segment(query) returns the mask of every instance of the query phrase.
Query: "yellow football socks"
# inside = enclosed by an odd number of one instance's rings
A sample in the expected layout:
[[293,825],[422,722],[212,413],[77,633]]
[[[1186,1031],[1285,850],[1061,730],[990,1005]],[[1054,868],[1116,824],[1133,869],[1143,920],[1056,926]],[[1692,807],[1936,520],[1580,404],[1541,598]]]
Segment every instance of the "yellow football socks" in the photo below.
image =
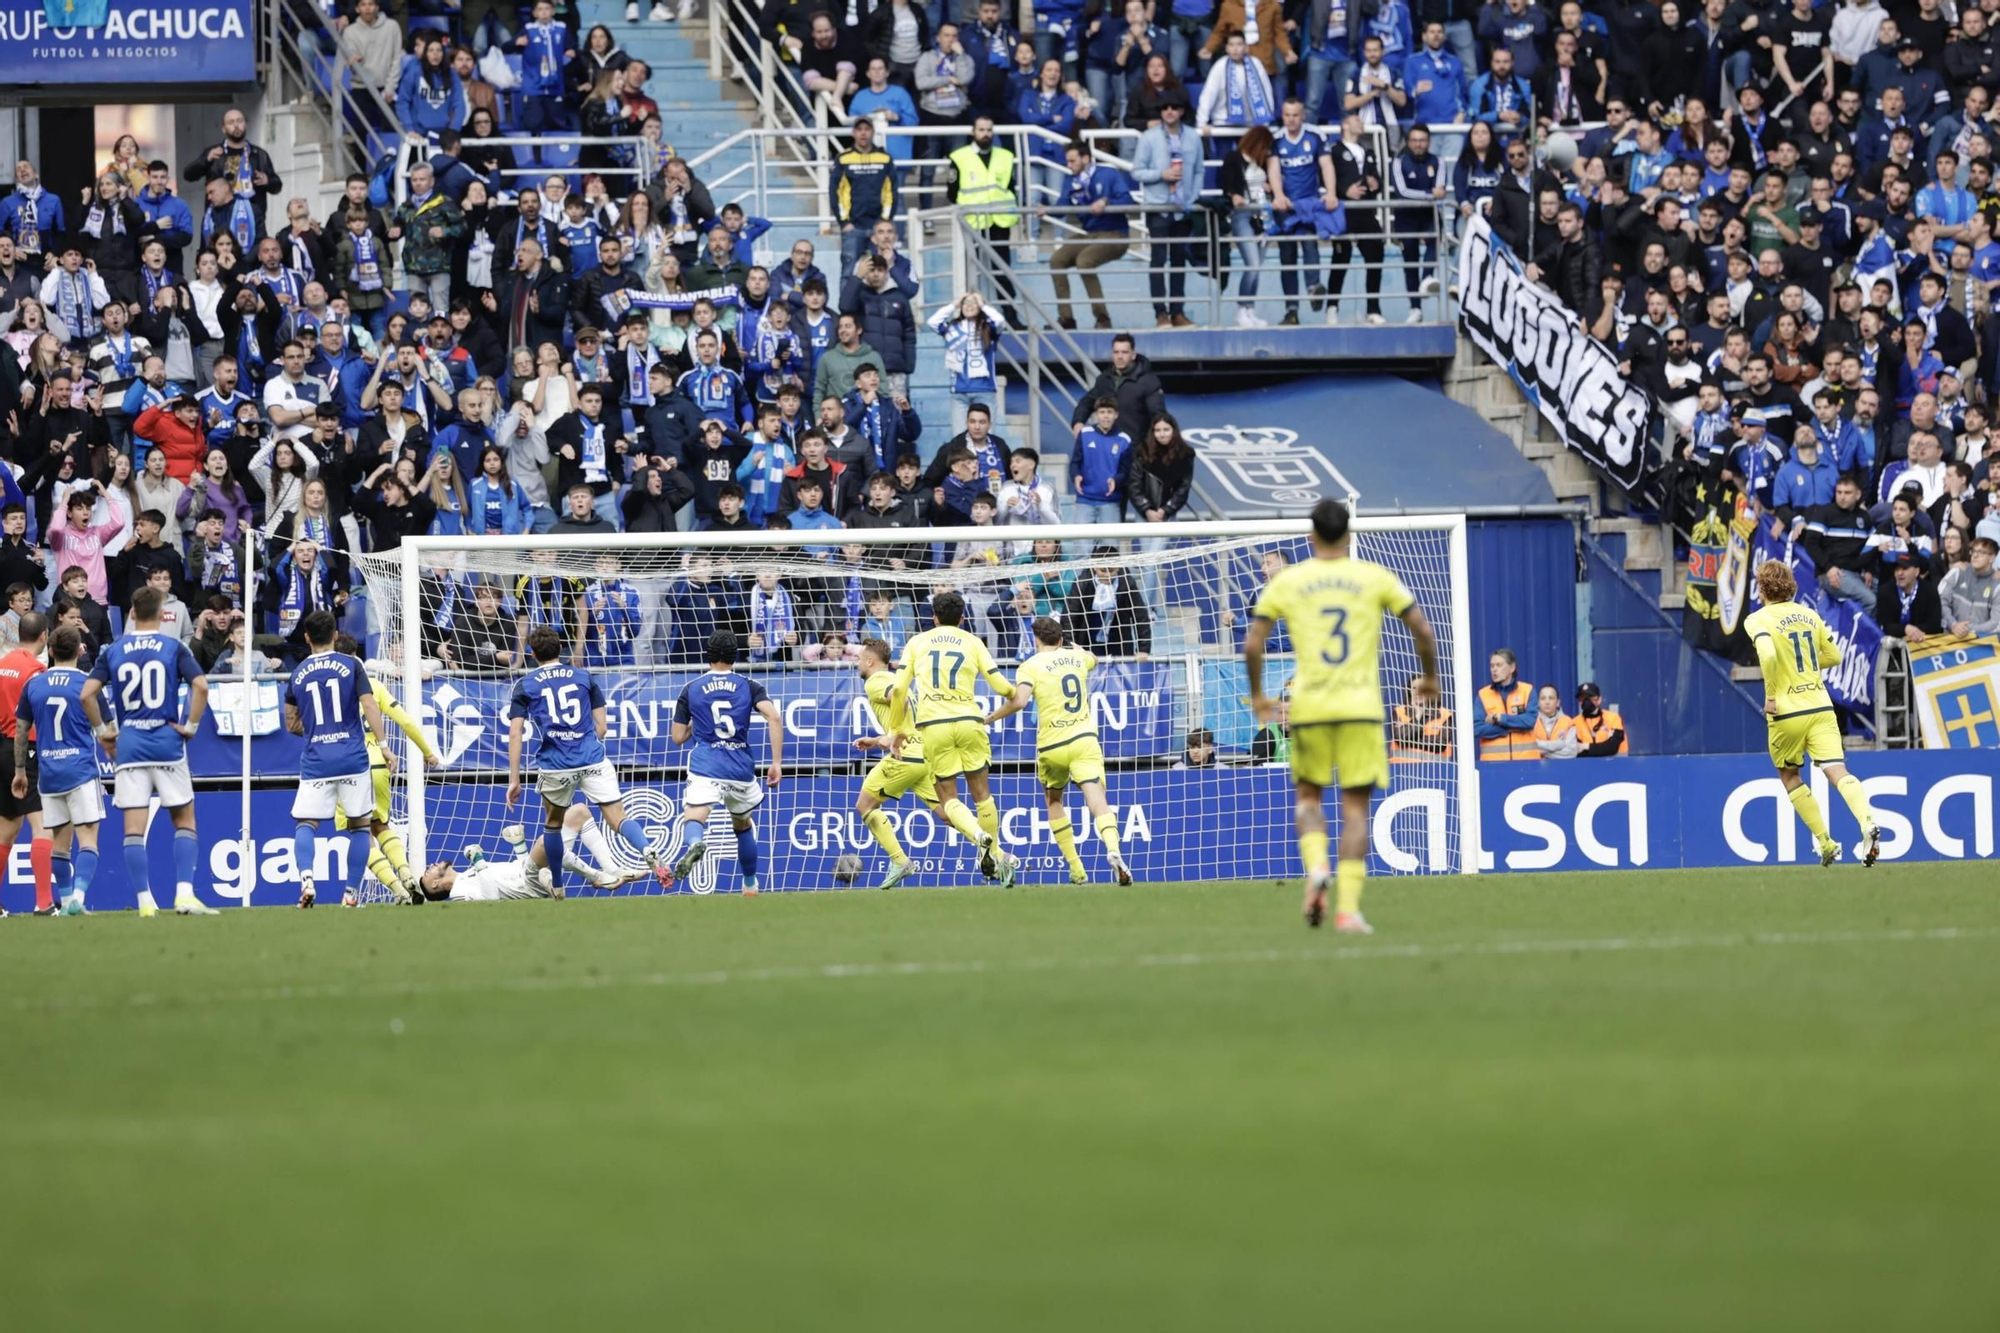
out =
[[1827,836],[1827,827],[1821,811],[1808,784],[1802,783],[1788,792],[1788,797],[1800,818],[1814,838],[1816,844],[1824,842]]
[[1085,874],[1084,864],[1076,843],[1072,821],[1065,815],[1059,822],[1051,825],[1051,831],[1069,867],[1074,875],[1081,876]]
[[379,882],[386,886],[392,886],[400,883],[393,866],[382,850],[379,843],[371,843],[371,853],[368,858],[367,867]]
[[1855,816],[1864,832],[1876,825],[1862,781],[1851,772],[1844,775],[1836,785],[1839,793]]
[[1114,857],[1121,855],[1117,817],[1115,811],[1108,810],[1094,817],[1093,823],[1098,835],[1102,841],[1107,855]]
[[986,832],[972,811],[960,800],[954,797],[943,804],[942,813],[949,824],[975,846],[983,846],[986,840]]
[[908,859],[892,827],[886,811],[879,807],[869,811],[864,817],[864,825],[893,862],[902,863]]
[[991,796],[979,801],[976,806],[978,826],[997,840],[999,833],[999,817],[995,800]]
[[1298,840],[1303,866],[1308,879],[1325,875],[1329,868],[1329,837],[1325,831],[1299,833]]
[[[398,876],[407,873],[410,869],[402,841],[393,829],[386,829],[372,840],[380,854],[385,858]],[[394,883],[399,881],[385,879],[384,883]]]
[[1353,914],[1359,911],[1366,875],[1366,861],[1342,859],[1336,869],[1336,911],[1340,914]]

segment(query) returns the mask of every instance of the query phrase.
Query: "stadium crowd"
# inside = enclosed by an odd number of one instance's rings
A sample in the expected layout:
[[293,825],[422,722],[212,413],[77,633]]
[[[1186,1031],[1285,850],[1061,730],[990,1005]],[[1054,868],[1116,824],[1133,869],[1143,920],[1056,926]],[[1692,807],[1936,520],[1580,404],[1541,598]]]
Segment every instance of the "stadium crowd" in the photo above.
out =
[[[1147,655],[1159,595],[1119,565],[1117,548],[1066,553],[1100,562],[1072,579],[1039,567],[1064,555],[1022,529],[1065,520],[1169,522],[1187,505],[1194,461],[1147,361],[1124,336],[1076,416],[1067,497],[1041,475],[1041,458],[994,432],[996,313],[972,293],[922,320],[923,336],[940,338],[954,378],[952,430],[924,426],[906,395],[920,324],[894,226],[885,219],[850,266],[828,279],[803,239],[772,272],[750,261],[761,225],[732,203],[717,210],[677,158],[644,190],[614,205],[594,175],[578,190],[559,172],[495,204],[447,128],[400,205],[373,201],[361,175],[323,220],[285,189],[239,110],[223,114],[220,138],[175,168],[124,139],[87,195],[66,210],[23,160],[0,210],[0,395],[7,403],[0,639],[25,608],[76,614],[96,647],[132,589],[153,578],[172,591],[166,618],[212,667],[254,647],[274,667],[303,653],[298,624],[314,609],[347,610],[356,552],[391,550],[406,537],[813,529],[830,535],[808,551],[827,576],[764,587],[736,569],[692,568],[671,595],[635,588],[609,556],[594,579],[555,576],[500,586],[440,570],[426,652],[468,669],[517,664],[526,632],[547,623],[590,663],[693,661],[718,622],[739,629],[762,659],[845,657],[866,637],[906,638],[927,598],[920,570],[994,566],[970,592],[985,631],[1026,655],[1032,615],[1061,610],[1107,655]],[[910,528],[910,543],[864,548],[833,535],[843,528]],[[925,528],[994,527],[993,539],[933,544]],[[246,525],[265,548],[244,569]]]

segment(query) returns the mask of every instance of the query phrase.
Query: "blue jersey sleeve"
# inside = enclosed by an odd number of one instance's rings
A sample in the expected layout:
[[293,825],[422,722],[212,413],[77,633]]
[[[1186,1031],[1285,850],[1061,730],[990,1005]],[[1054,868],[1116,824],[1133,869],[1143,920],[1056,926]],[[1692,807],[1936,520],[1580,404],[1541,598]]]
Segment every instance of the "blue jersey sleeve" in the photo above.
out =
[[35,685],[39,677],[30,679],[19,700],[16,711],[17,721],[32,722],[33,716],[34,701],[36,694]]
[[673,719],[675,723],[683,725],[692,725],[692,712],[689,700],[689,689],[685,686],[679,696],[676,703]]
[[100,653],[89,674],[89,678],[98,681],[101,685],[109,687],[110,682],[110,660],[116,648],[115,644],[108,647]]
[[365,665],[359,658],[355,658],[356,706],[356,716],[361,717],[361,700],[372,697],[374,690],[373,683],[366,670]]
[[768,699],[768,694],[761,682],[755,678],[746,677],[749,687],[749,695],[750,707],[753,712]]
[[526,688],[526,677],[516,684],[509,702],[508,717],[518,719],[525,719],[530,716],[531,700]]
[[177,643],[178,651],[175,658],[176,672],[181,682],[190,684],[195,680],[205,678],[205,673],[185,642]]
[[593,674],[589,679],[588,693],[589,699],[589,705],[592,711],[608,706],[600,682]]

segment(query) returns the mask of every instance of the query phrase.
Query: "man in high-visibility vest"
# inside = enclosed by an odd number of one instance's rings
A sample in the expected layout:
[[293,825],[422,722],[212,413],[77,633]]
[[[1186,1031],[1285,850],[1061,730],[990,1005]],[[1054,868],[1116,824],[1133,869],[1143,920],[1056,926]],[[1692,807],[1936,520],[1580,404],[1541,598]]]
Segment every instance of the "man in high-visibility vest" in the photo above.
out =
[[1479,758],[1483,761],[1538,759],[1540,754],[1532,739],[1534,689],[1529,683],[1519,680],[1517,657],[1509,648],[1495,650],[1489,660],[1490,684],[1478,691],[1480,716],[1475,726],[1475,735],[1479,742]]
[[1629,754],[1629,741],[1622,717],[1617,711],[1603,706],[1599,687],[1593,682],[1584,682],[1577,687],[1578,712],[1573,719],[1578,740],[1581,746],[1580,757],[1609,757]]
[[994,143],[994,118],[982,113],[973,121],[973,141],[950,153],[947,160],[955,172],[950,195],[951,203],[971,210],[964,215],[966,224],[982,232],[990,244],[999,266],[993,280],[1001,298],[999,303],[1010,327],[1023,327],[1014,303],[1019,295],[1011,275],[1011,232],[1018,220],[1018,199],[1015,193],[1016,161],[1015,153]]

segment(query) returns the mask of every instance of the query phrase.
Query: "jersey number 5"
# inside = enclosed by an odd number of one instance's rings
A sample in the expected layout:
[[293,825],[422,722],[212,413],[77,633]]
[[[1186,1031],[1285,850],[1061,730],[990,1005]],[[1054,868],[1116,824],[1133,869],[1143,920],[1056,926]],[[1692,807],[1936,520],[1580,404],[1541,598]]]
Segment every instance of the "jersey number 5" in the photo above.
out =
[[711,703],[711,722],[714,733],[719,739],[727,740],[736,737],[736,726],[734,716],[728,711],[729,705],[718,700]]

